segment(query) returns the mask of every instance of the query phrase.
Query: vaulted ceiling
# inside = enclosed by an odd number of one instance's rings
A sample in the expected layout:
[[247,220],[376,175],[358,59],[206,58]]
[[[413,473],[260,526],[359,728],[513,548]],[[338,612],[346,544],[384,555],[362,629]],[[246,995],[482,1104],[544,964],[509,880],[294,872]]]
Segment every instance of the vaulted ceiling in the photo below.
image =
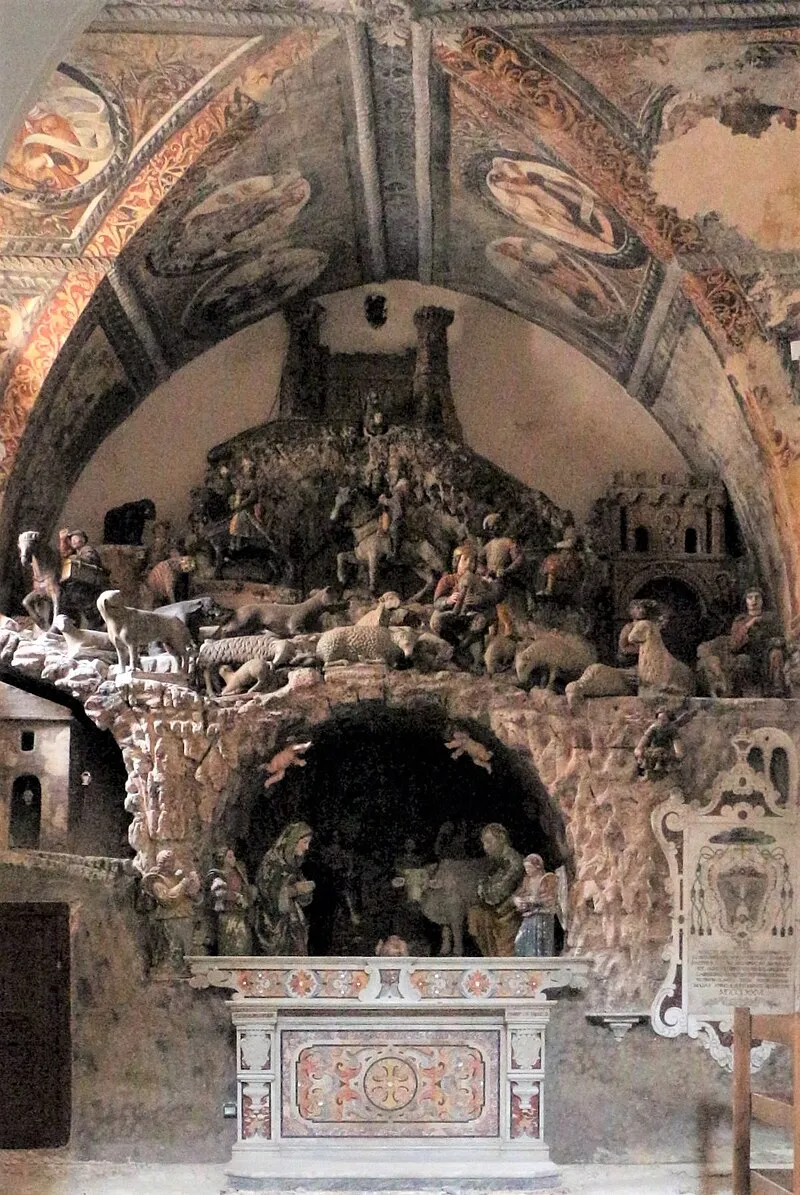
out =
[[124,0],[110,4],[70,47],[14,136],[0,176],[0,479],[4,486],[0,559],[23,521],[49,529],[76,477],[104,437],[170,372],[298,293],[322,294],[388,278],[417,279],[482,297],[548,328],[592,358],[652,411],[696,464],[717,468],[729,486],[746,535],[787,617],[800,617],[800,397],[788,345],[800,331],[800,4],[784,3],[697,4],[685,5],[584,5],[566,0],[416,0]]

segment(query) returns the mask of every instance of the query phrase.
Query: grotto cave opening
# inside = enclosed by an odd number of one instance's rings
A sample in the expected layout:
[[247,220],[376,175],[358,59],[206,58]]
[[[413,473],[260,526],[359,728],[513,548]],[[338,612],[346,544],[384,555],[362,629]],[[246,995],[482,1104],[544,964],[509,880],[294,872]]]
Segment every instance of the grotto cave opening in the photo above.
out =
[[[391,709],[376,700],[334,710],[328,720],[309,728],[297,728],[290,739],[311,741],[302,766],[290,768],[281,782],[265,791],[259,778],[238,803],[237,851],[253,876],[263,855],[289,821],[304,820],[315,831],[303,871],[317,885],[308,914],[311,955],[357,955],[374,953],[378,941],[396,933],[408,942],[411,953],[434,954],[440,950],[441,932],[393,881],[404,868],[421,866],[449,858],[482,859],[481,830],[487,823],[499,822],[506,828],[512,845],[524,855],[537,852],[551,871],[568,862],[563,819],[529,761],[509,749],[484,726],[470,719],[451,718],[438,704]],[[464,953],[479,954],[476,944],[467,935]]]

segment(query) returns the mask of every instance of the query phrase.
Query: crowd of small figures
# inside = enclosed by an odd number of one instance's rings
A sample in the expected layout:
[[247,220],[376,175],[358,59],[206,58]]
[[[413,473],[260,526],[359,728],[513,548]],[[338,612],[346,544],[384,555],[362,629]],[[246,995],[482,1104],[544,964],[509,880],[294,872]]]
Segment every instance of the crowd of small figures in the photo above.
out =
[[[454,550],[451,570],[409,600],[390,590],[375,598],[339,583],[313,590],[304,601],[253,600],[236,605],[236,586],[146,609],[124,603],[120,590],[108,588],[109,581],[83,532],[61,532],[58,558],[33,531],[20,535],[20,560],[33,571],[33,588],[24,601],[29,618],[6,618],[0,636],[0,659],[23,671],[63,676],[65,666],[78,668],[89,660],[124,677],[139,671],[226,698],[246,693],[272,692],[285,683],[288,669],[374,664],[425,671],[460,670],[492,676],[508,673],[523,688],[536,684],[566,695],[571,707],[588,697],[639,695],[660,698],[763,696],[792,696],[797,660],[784,641],[776,614],[765,610],[760,590],[747,591],[744,612],[733,620],[729,633],[699,645],[695,669],[672,656],[661,637],[666,614],[652,600],[635,601],[619,638],[616,662],[601,662],[592,640],[570,627],[570,603],[557,602],[560,626],[531,617],[531,606],[544,610],[574,569],[579,537],[571,528],[540,567],[538,594],[532,598],[518,583],[525,557],[513,538],[502,534],[502,516],[491,514],[484,519],[485,542],[466,541]],[[157,591],[142,589],[150,603],[158,599]]]

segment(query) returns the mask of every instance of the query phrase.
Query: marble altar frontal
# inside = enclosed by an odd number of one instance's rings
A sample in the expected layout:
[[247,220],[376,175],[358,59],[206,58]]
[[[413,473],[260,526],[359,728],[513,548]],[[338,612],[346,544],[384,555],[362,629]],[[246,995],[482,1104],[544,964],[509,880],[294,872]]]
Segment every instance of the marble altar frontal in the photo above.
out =
[[589,962],[564,959],[194,958],[190,962],[193,986],[231,989],[229,1005],[236,1032],[238,1134],[230,1166],[231,1190],[265,1192],[297,1188],[365,1190],[375,1182],[384,1190],[412,1190],[456,1182],[459,1188],[490,1191],[552,1189],[558,1180],[542,1130],[546,1068],[545,1034],[550,1012],[550,990],[584,987]]

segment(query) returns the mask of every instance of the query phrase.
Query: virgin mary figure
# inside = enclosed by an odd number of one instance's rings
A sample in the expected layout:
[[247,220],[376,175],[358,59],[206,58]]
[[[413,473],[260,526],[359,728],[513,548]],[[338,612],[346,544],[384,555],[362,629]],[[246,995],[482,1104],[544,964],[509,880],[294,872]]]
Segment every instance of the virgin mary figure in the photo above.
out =
[[315,885],[304,877],[301,866],[311,841],[312,831],[308,824],[299,821],[288,824],[262,859],[255,878],[256,896],[255,936],[259,954],[267,955],[304,955],[308,953],[308,926],[304,910],[311,902]]

